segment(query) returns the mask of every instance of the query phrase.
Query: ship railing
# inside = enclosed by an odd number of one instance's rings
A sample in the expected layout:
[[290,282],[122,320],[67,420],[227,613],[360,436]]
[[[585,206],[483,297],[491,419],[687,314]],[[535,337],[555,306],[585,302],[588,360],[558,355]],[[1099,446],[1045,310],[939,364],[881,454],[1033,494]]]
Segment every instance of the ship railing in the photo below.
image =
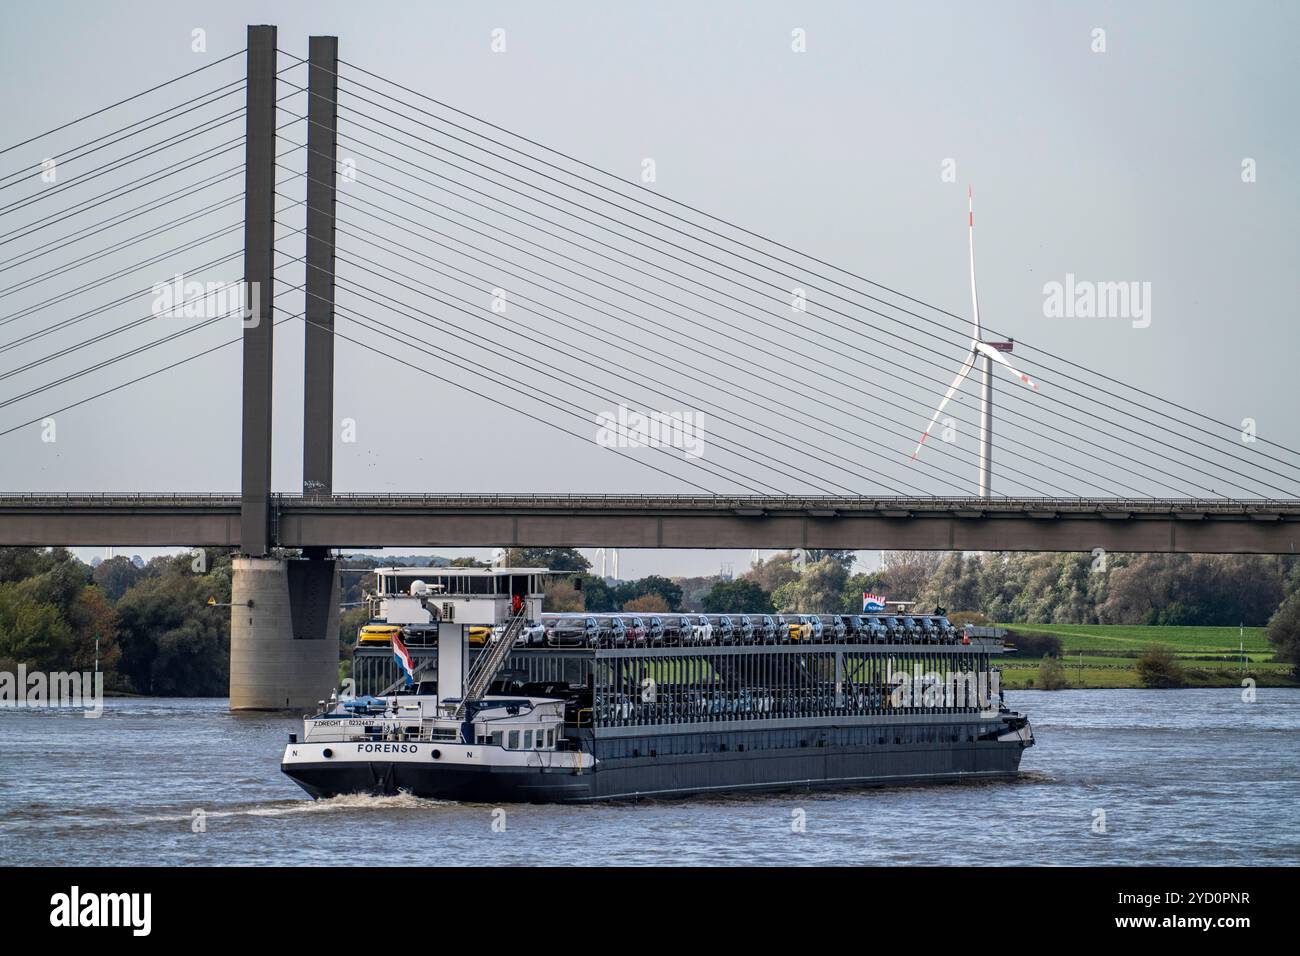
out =
[[454,742],[460,738],[460,725],[449,726],[429,716],[406,715],[395,717],[390,713],[382,715],[373,715],[373,720],[362,727],[345,727],[325,729],[313,729],[307,742],[318,743],[374,742],[390,741],[395,742]]
[[848,716],[973,715],[986,710],[990,704],[976,702],[893,707],[889,687],[869,687],[837,691],[829,686],[819,691],[788,693],[758,689],[729,694],[706,695],[661,693],[654,701],[598,698],[591,712],[597,727],[658,726],[685,723],[722,723],[737,724],[759,720]]
[[480,653],[468,675],[465,692],[455,711],[456,719],[462,718],[469,703],[482,698],[515,648],[515,641],[527,620],[527,610],[525,606],[509,619],[505,628],[486,651]]

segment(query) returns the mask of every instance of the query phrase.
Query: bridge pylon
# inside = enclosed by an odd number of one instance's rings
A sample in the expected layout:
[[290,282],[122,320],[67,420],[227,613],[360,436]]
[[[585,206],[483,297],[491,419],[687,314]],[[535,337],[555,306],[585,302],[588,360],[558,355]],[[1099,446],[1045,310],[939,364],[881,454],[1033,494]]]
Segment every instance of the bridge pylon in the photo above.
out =
[[[273,557],[271,501],[274,207],[276,139],[276,27],[248,27],[245,199],[245,279],[248,296],[243,343],[243,446],[239,557],[232,568],[230,706],[232,710],[306,710],[331,693],[338,681],[339,574],[328,548],[303,548],[304,560]],[[337,110],[337,37],[310,37],[308,71],[308,151],[303,474],[304,495],[328,495],[332,492],[335,133]]]

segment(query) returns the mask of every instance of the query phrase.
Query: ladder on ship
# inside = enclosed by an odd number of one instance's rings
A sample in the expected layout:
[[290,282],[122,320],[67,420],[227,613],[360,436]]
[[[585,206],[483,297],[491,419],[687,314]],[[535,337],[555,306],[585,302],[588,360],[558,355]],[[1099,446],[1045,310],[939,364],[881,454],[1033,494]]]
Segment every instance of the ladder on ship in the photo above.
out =
[[465,692],[455,711],[455,719],[463,719],[468,703],[482,698],[498,675],[514,647],[517,638],[526,622],[526,608],[522,608],[510,618],[498,639],[482,651],[476,660],[467,677]]

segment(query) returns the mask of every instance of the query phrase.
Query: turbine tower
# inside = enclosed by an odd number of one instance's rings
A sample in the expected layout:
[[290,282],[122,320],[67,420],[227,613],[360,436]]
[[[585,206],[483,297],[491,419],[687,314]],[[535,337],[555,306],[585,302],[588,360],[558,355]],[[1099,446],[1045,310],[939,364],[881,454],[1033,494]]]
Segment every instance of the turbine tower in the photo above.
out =
[[612,567],[613,578],[617,580],[619,575],[619,560],[618,549],[612,548],[599,547],[595,551],[594,556],[600,561],[600,576],[602,580],[607,579],[607,556]]
[[1003,354],[1012,352],[1014,341],[1000,342],[984,341],[979,317],[975,274],[973,228],[973,192],[968,185],[969,260],[973,315],[970,350],[956,376],[935,411],[911,458],[916,459],[945,407],[974,367],[977,358],[981,358],[981,386],[979,444],[979,498],[991,497],[992,455],[993,361],[998,362],[1036,392],[1039,387],[1030,378],[1017,370]]

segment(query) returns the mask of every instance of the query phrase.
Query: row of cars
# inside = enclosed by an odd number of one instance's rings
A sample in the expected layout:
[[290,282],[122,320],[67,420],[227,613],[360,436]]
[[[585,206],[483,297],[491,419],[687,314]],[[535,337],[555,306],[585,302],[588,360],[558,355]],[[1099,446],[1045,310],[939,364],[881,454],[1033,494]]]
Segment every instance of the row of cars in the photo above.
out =
[[543,616],[540,622],[529,622],[515,641],[522,646],[583,647],[645,647],[804,643],[909,643],[958,644],[965,638],[943,615],[823,614],[681,614],[661,615],[564,613]]

